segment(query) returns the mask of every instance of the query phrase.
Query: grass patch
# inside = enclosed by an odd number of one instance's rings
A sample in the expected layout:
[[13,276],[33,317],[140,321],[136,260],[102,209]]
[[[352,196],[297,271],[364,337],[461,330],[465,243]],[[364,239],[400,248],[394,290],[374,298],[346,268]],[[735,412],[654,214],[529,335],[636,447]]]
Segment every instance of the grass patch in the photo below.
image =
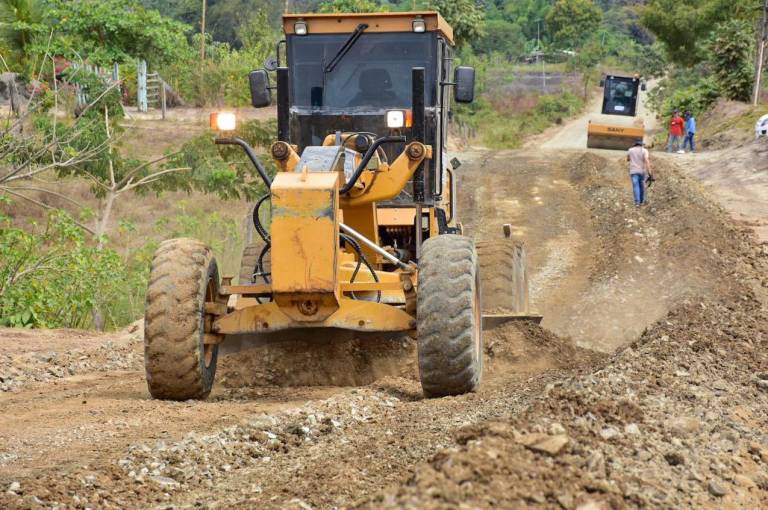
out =
[[756,107],[751,107],[749,111],[714,124],[711,124],[702,130],[702,136],[713,136],[728,131],[746,131],[753,134],[755,124],[759,118],[768,113],[768,105],[759,105]]
[[473,139],[484,146],[493,149],[510,149],[520,147],[527,137],[540,133],[554,124],[579,113],[585,105],[581,98],[569,92],[563,92],[557,95],[531,96],[522,96],[510,101],[501,109],[485,98],[481,98],[469,108],[459,110],[457,118],[460,125],[468,127]]

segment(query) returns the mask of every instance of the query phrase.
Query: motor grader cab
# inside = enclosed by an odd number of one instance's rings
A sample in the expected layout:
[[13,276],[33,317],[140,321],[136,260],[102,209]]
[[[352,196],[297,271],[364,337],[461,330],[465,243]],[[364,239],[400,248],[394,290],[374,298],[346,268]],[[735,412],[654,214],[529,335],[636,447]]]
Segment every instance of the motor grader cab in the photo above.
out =
[[[258,170],[268,192],[254,205],[253,220],[259,240],[245,248],[239,283],[226,277],[220,282],[216,262],[209,248],[194,240],[180,239],[162,243],[153,261],[147,300],[145,343],[147,377],[150,393],[157,398],[174,399],[205,398],[211,390],[219,346],[232,336],[269,334],[289,330],[335,328],[362,332],[405,333],[417,339],[421,383],[426,396],[456,395],[477,389],[482,373],[482,324],[478,254],[474,242],[463,234],[457,219],[455,174],[446,154],[450,101],[471,102],[474,94],[474,69],[465,66],[452,70],[453,36],[451,28],[436,11],[406,13],[285,15],[283,19],[285,36],[275,60],[249,76],[254,107],[271,105],[274,90],[277,109],[277,139],[269,151],[279,171],[271,177],[251,147],[233,134],[234,116],[223,113],[211,118],[221,132],[215,143],[241,146]],[[518,302],[527,306],[527,285],[514,287]],[[520,266],[525,259],[515,254],[509,264]],[[271,209],[269,224],[263,220],[265,207]],[[516,272],[518,282],[523,281],[524,267]]]
[[600,116],[590,119],[588,127],[587,148],[596,148],[625,150],[632,147],[635,141],[644,137],[644,123],[639,114],[640,101],[639,103],[640,92],[645,90],[645,85],[638,75],[630,76],[608,75],[600,83],[604,90]]

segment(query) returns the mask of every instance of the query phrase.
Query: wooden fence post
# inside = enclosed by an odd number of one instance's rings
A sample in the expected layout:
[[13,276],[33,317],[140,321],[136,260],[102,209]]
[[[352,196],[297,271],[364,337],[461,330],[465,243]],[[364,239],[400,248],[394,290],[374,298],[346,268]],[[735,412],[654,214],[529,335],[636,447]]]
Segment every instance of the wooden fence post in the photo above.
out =
[[160,87],[160,97],[161,101],[162,119],[165,120],[166,118],[166,95],[165,82],[159,77]]
[[137,101],[138,111],[146,113],[148,111],[147,92],[147,64],[145,60],[140,60],[138,68],[138,96]]

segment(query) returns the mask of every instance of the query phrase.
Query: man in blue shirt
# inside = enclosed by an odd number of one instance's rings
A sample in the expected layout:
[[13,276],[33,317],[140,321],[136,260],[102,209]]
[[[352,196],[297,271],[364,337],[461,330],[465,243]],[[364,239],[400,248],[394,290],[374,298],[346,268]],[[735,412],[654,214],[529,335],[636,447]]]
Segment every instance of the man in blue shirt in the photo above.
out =
[[685,111],[685,123],[686,133],[685,138],[683,144],[683,150],[685,150],[686,146],[690,145],[690,151],[695,153],[695,141],[694,141],[696,130],[696,121],[694,115],[689,111]]

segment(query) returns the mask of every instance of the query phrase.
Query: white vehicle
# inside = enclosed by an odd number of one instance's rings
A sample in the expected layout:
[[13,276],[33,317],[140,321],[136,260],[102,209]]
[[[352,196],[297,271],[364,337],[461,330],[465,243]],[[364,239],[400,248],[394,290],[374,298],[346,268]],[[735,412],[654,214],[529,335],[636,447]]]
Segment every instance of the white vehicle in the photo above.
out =
[[768,136],[768,114],[761,117],[756,123],[755,128],[756,139],[762,136]]

